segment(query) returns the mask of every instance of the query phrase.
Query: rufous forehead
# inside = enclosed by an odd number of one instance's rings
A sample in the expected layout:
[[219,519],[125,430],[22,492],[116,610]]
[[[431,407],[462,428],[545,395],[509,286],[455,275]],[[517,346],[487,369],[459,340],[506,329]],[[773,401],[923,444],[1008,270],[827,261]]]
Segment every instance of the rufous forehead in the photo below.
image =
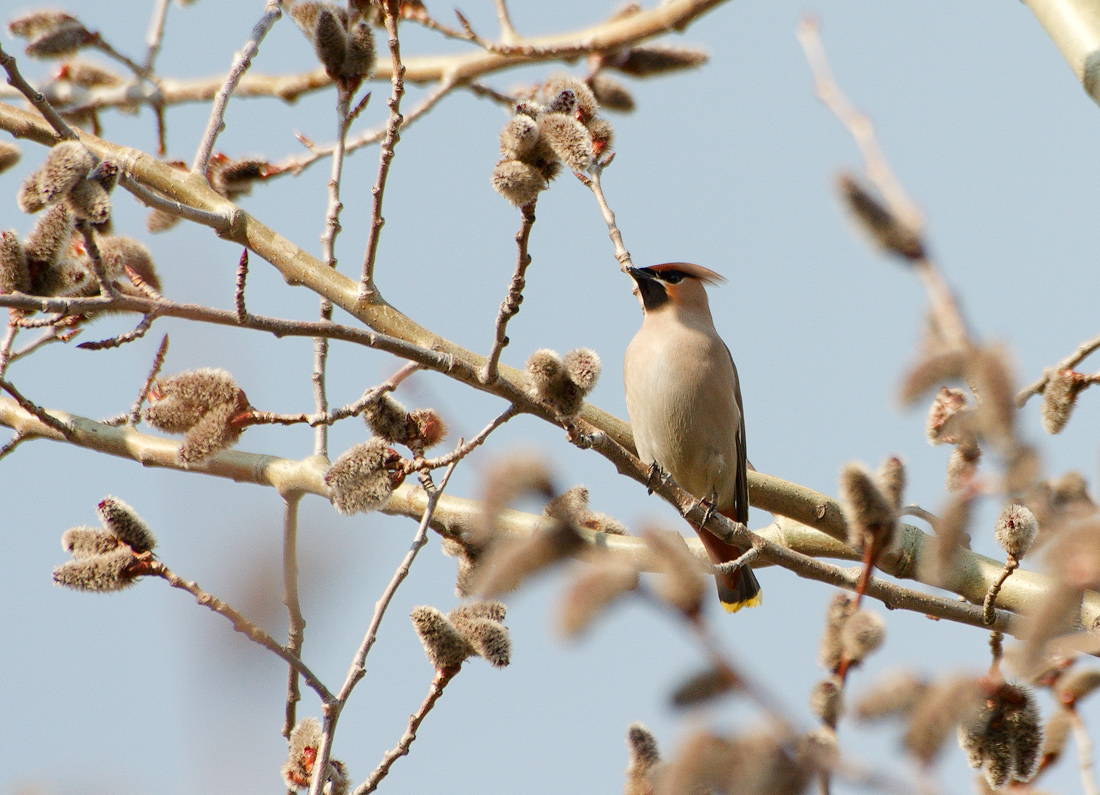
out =
[[726,278],[712,270],[696,264],[684,262],[674,262],[649,266],[649,270],[658,273],[673,271],[679,271],[699,280],[704,283],[717,285],[725,282]]

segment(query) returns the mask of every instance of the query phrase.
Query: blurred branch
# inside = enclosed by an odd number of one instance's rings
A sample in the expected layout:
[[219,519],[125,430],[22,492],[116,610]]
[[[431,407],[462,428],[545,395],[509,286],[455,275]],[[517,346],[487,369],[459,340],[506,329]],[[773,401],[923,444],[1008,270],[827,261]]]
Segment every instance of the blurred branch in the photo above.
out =
[[[284,592],[283,601],[288,610],[289,622],[286,648],[288,652],[300,658],[306,622],[301,612],[298,589],[298,573],[297,550],[299,511],[302,492],[292,492],[284,495],[283,554],[283,570]],[[296,723],[296,705],[300,699],[299,674],[293,665],[289,667],[283,736],[288,738]]]
[[1070,66],[1085,90],[1094,101],[1100,104],[1100,15],[1094,0],[1023,0],[1033,13]]
[[1044,374],[1037,381],[1020,391],[1016,397],[1017,407],[1023,407],[1032,396],[1043,392],[1052,375],[1060,371],[1073,369],[1096,350],[1100,348],[1100,335],[1080,344],[1074,352],[1052,367],[1045,369]]
[[[781,565],[808,577],[854,591],[860,575],[859,567],[843,569],[804,557],[811,555],[856,560],[856,552],[827,532],[790,518],[781,518],[753,535],[750,545],[764,547],[753,566]],[[891,608],[905,609],[987,629],[980,606],[990,586],[1001,575],[1002,563],[962,548],[958,553],[960,575],[955,591],[971,604],[915,591],[872,576],[866,593]],[[297,491],[328,497],[328,490],[322,479],[330,463],[314,456],[300,461],[229,450],[192,465],[185,471],[274,487],[282,494]],[[148,435],[131,428],[115,428],[88,419],[55,411],[50,414],[72,426],[70,443],[152,466],[178,469],[178,441]],[[822,518],[840,516],[840,505],[827,496],[777,478],[749,472],[753,503],[770,511],[801,494],[791,513],[805,512]],[[911,525],[900,525],[896,544],[878,561],[880,570],[895,577],[923,582],[921,560],[934,554],[934,539]],[[1034,606],[1052,587],[1053,579],[1031,571],[1017,570],[1000,591],[995,628],[1014,632],[1009,613],[1018,614]],[[481,528],[482,507],[479,501],[447,496],[441,498],[432,517],[432,527],[449,536]],[[23,437],[65,441],[64,437],[10,400],[0,398],[0,424],[10,427]],[[599,534],[585,530],[589,543],[627,554],[650,570],[653,566],[648,546],[639,538]],[[422,517],[427,499],[422,489],[404,485],[396,490],[382,512],[414,518]],[[502,512],[498,520],[501,534],[520,537],[546,529],[552,519],[511,510]],[[1080,621],[1087,628],[1100,624],[1100,594],[1087,592],[1081,604]],[[688,538],[687,543],[697,557],[706,558],[699,539]],[[691,502],[687,514],[698,520],[703,510],[687,495],[683,502]],[[722,517],[713,517],[707,526],[721,521],[732,530],[732,524]]]

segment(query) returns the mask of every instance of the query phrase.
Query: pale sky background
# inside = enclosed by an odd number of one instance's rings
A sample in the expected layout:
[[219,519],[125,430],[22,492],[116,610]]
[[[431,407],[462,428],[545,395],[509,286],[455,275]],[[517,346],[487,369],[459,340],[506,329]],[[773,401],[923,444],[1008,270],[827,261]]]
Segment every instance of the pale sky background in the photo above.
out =
[[[849,136],[816,100],[795,32],[800,13],[818,13],[837,77],[852,101],[871,115],[898,175],[927,215],[930,243],[978,335],[1010,345],[1022,385],[1096,333],[1100,113],[1024,4],[1008,1],[873,3],[738,0],[717,8],[672,41],[704,46],[713,58],[701,71],[629,83],[640,107],[630,116],[614,115],[618,155],[603,182],[636,265],[686,259],[717,269],[731,281],[711,294],[715,320],[741,369],[750,457],[758,469],[834,495],[841,466],[899,453],[909,464],[909,499],[935,511],[942,504],[947,449],[926,444],[923,410],[901,411],[894,400],[899,376],[913,356],[926,301],[915,279],[853,235],[833,199],[833,175],[860,162]],[[279,637],[286,636],[278,565],[282,505],[273,490],[155,469],[48,442],[34,442],[0,463],[5,554],[0,560],[4,636],[0,791],[15,793],[270,793],[279,791],[286,666],[160,580],[109,597],[62,591],[50,583],[65,528],[95,522],[95,504],[110,493],[131,503],[158,532],[160,557],[177,572],[236,604]],[[502,671],[469,661],[425,722],[409,757],[396,763],[382,791],[432,793],[620,792],[628,723],[647,723],[669,756],[692,726],[737,731],[757,723],[754,711],[733,700],[691,717],[672,711],[667,694],[703,660],[681,627],[637,604],[621,605],[575,646],[558,641],[550,623],[565,580],[558,572],[509,599],[514,663]],[[384,297],[414,319],[470,349],[488,351],[494,318],[514,266],[519,214],[488,186],[504,110],[459,91],[403,134],[390,175],[377,276]],[[620,359],[641,318],[590,193],[567,175],[539,199],[523,311],[511,322],[504,362],[519,367],[535,348],[593,347],[605,362],[592,402],[624,418]],[[228,368],[261,410],[310,411],[311,343],[161,319],[145,340],[106,353],[55,345],[12,367],[9,377],[33,400],[87,417],[106,417],[128,408],[164,331],[173,335],[165,373],[206,366]],[[301,548],[306,660],[330,685],[342,681],[377,599],[415,531],[414,522],[375,515],[341,518],[319,497],[303,501]],[[360,684],[340,722],[334,753],[360,783],[400,737],[433,677],[406,615],[415,604],[454,608],[454,567],[433,536],[394,602]],[[811,727],[806,697],[822,674],[814,659],[829,588],[765,568],[763,608],[728,617],[709,604],[723,641],[736,659]],[[585,483],[594,506],[635,527],[651,521],[687,530],[670,509],[542,421],[520,417],[456,472],[448,493],[475,497],[481,471],[492,457],[523,446],[548,456],[562,488]],[[169,297],[231,307],[238,248],[193,225],[154,238],[144,231],[144,209],[119,190],[114,227],[151,245]],[[223,72],[262,12],[263,2],[207,3],[171,8],[160,68],[169,77]],[[290,105],[269,99],[232,101],[218,148],[233,156],[281,157],[302,151],[292,133],[328,142],[335,127],[332,90]],[[933,675],[988,667],[987,633],[896,613],[884,648],[849,679],[856,694],[883,671],[902,665]],[[319,256],[328,163],[258,188],[240,204],[300,246]],[[1044,436],[1034,400],[1022,414],[1024,434],[1040,446],[1048,474],[1078,469],[1094,480],[1100,396],[1088,392],[1062,437]],[[435,406],[459,435],[471,436],[504,407],[500,401],[422,373],[397,395],[411,406]],[[361,262],[378,150],[357,151],[346,165],[339,268],[355,277]],[[86,0],[65,5],[126,54],[141,54],[151,3]],[[253,256],[247,306],[257,313],[314,319],[317,300]],[[331,402],[345,404],[396,369],[392,356],[336,344],[329,379]],[[513,19],[521,34],[560,32],[598,22],[612,3],[513,3]],[[268,74],[314,68],[310,45],[285,18],[271,32],[252,68]],[[853,756],[904,775],[897,730],[843,724],[840,741]],[[249,429],[238,448],[297,459],[312,452],[308,429]],[[190,162],[206,119],[206,104],[168,110],[170,156]],[[0,177],[0,226],[27,232],[33,221],[14,206],[16,188],[44,151],[26,142],[21,166]],[[105,138],[151,151],[155,144],[151,112],[103,115]],[[948,794],[973,789],[961,752],[950,750],[941,771]],[[404,25],[405,54],[465,48]],[[563,67],[546,65],[487,78],[498,90],[541,79]],[[496,31],[490,0],[464,0],[460,9],[485,36]],[[1040,782],[1045,790],[1080,791],[1072,757]],[[992,555],[992,500],[972,529],[975,548]],[[332,433],[333,456],[366,436],[358,419]],[[388,84],[379,84],[358,130],[383,120]],[[105,338],[129,327],[130,317],[97,322],[80,340]],[[451,3],[428,2],[433,13],[448,23]],[[306,689],[299,716],[320,713]],[[42,76],[48,67],[20,59],[28,76]],[[1096,704],[1086,705],[1085,720],[1100,728]]]

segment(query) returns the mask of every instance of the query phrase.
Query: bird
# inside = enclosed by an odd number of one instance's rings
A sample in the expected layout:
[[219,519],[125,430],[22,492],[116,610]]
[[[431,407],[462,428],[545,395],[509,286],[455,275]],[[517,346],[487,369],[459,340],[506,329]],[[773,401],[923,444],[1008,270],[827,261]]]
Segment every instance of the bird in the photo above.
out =
[[[696,264],[677,262],[641,268],[626,267],[643,310],[643,324],[627,348],[624,360],[624,382],[627,407],[637,451],[641,461],[668,474],[687,492],[730,520],[746,524],[749,510],[745,421],[737,370],[730,353],[714,326],[704,285],[718,285],[726,280],[716,272]],[[728,613],[761,604],[761,587],[747,564],[731,574],[716,574],[720,602]],[[736,560],[744,551],[692,523],[711,561],[716,564]]]

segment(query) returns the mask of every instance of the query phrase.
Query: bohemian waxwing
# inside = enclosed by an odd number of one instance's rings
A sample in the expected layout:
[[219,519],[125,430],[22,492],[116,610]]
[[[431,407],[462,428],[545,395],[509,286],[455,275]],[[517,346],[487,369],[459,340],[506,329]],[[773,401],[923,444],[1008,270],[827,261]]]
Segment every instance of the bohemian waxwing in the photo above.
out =
[[[690,263],[668,263],[645,268],[628,268],[644,313],[643,325],[627,348],[624,364],[626,401],[638,455],[647,464],[656,464],[696,499],[711,501],[714,511],[745,525],[749,511],[745,425],[737,372],[731,354],[715,330],[703,284],[719,284],[725,279],[711,270]],[[729,612],[761,604],[761,588],[751,569],[745,565],[735,572],[716,576],[722,606]],[[744,551],[722,541],[705,529],[694,527],[713,563],[733,561]]]

